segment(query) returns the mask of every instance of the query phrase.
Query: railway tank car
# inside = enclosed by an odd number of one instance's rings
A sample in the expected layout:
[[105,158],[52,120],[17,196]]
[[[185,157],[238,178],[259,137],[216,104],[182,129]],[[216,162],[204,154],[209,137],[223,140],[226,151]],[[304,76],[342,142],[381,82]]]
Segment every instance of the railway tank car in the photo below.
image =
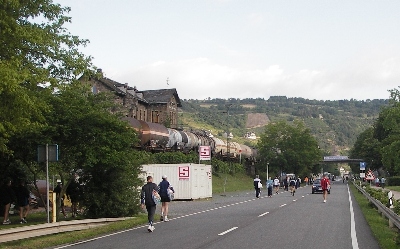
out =
[[132,118],[126,117],[122,119],[127,121],[130,126],[137,131],[139,138],[141,148],[148,151],[180,151],[185,152],[194,151],[198,151],[199,146],[210,146],[212,156],[224,158],[237,159],[237,161],[246,160],[255,162],[257,154],[257,150],[246,145],[240,144],[236,142],[229,142],[229,145],[222,139],[211,136],[206,131],[198,130],[183,131],[166,127],[160,124],[147,122]]
[[164,126],[160,124],[147,122],[139,120],[132,118],[126,117],[122,119],[126,121],[137,131],[140,141],[140,146],[145,149],[150,150],[164,149],[167,147],[169,140],[169,134],[168,129]]

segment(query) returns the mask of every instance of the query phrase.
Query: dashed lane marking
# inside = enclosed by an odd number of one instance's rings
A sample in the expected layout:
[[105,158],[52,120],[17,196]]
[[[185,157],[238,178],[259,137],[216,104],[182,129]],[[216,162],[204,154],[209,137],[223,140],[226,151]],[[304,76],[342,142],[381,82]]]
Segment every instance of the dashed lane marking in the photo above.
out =
[[220,235],[218,236],[224,235],[238,228],[239,227],[232,227],[232,228],[225,231],[217,235]]

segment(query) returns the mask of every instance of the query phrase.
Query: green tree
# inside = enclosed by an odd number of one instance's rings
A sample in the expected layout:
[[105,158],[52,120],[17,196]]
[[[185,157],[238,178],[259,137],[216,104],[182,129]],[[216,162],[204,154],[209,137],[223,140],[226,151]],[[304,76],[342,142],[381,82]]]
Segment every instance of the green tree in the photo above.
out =
[[[296,121],[291,125],[284,121],[278,121],[280,122],[270,124],[266,126],[264,133],[261,134],[258,144],[259,154],[260,158],[265,162],[269,163],[270,172],[280,173],[278,172],[294,173],[298,175],[310,173],[312,171],[313,167],[321,158],[321,154],[316,139],[310,134],[310,130],[306,128],[302,122]],[[258,170],[265,171],[266,164],[263,164],[262,168]]]
[[[374,136],[374,128],[370,127],[363,132],[358,136],[356,141],[354,145],[350,151],[350,158],[359,159],[364,159],[365,162],[367,162],[368,167],[372,169],[378,169],[382,166],[381,161],[381,152],[380,154],[381,147],[381,143]],[[359,172],[359,164],[351,164],[352,172]]]
[[85,46],[88,42],[70,34],[63,25],[71,21],[70,17],[65,16],[71,9],[67,7],[62,7],[58,4],[53,4],[51,0],[34,0],[28,1],[2,0],[0,6],[0,138],[0,152],[9,154],[13,153],[8,147],[8,142],[11,136],[20,129],[33,125],[41,124],[44,120],[42,113],[48,107],[37,94],[39,84],[46,84],[55,89],[59,84],[68,83],[76,79],[91,66],[91,58],[83,55],[77,50],[81,46]]
[[382,110],[375,124],[374,135],[376,139],[380,142],[380,154],[382,159],[381,162],[385,169],[393,175],[400,173],[400,160],[398,155],[400,154],[400,102],[398,102],[398,90],[392,90],[391,95],[392,96],[391,103],[392,105]]
[[136,189],[142,182],[138,178],[140,171],[140,160],[137,160],[137,154],[133,149],[133,144],[137,143],[138,138],[136,132],[117,116],[108,111],[112,108],[112,102],[107,94],[90,94],[85,86],[79,84],[64,87],[51,101],[52,110],[48,117],[49,125],[44,133],[51,135],[51,140],[59,145],[60,149],[59,175],[71,180],[75,174],[79,174],[83,187],[84,194],[81,204],[86,207],[86,216],[91,217],[115,217],[131,215],[138,211],[137,193]]

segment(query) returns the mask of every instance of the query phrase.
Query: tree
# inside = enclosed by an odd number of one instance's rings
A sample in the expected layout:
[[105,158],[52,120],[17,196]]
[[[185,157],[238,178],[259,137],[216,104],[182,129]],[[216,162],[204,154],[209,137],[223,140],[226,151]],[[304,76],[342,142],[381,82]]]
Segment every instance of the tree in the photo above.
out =
[[70,22],[71,18],[64,15],[70,11],[70,7],[62,7],[58,4],[53,4],[51,0],[34,0],[28,1],[2,0],[0,6],[0,138],[0,152],[9,154],[13,154],[7,145],[11,136],[20,129],[45,122],[42,112],[49,107],[36,95],[40,84],[47,84],[54,90],[58,85],[76,80],[80,75],[91,67],[91,58],[79,53],[78,48],[86,45],[88,41],[72,35],[63,27],[65,23]]
[[[269,163],[270,172],[280,173],[281,172],[294,173],[298,175],[302,174],[306,174],[312,171],[313,166],[321,159],[321,154],[316,140],[310,133],[309,129],[305,128],[304,124],[299,121],[295,121],[292,126],[284,121],[281,121],[276,123],[272,123],[266,126],[264,133],[261,134],[260,139],[258,143],[259,155],[264,162]],[[266,171],[264,164],[264,168],[260,169]]]
[[375,124],[374,131],[374,137],[379,141],[380,145],[380,155],[382,159],[381,162],[385,169],[392,174],[400,174],[400,160],[398,156],[400,152],[400,103],[396,99],[399,95],[394,92],[392,92],[391,106],[386,108],[382,110]]
[[[374,128],[370,127],[363,132],[358,136],[356,141],[353,147],[350,151],[350,157],[353,158],[364,159],[365,162],[367,162],[368,167],[372,169],[378,169],[382,166],[381,161],[381,156],[380,152],[381,144],[374,136]],[[352,164],[351,167],[353,172],[359,172],[359,164]]]
[[86,207],[85,212],[86,216],[91,218],[106,217],[118,217],[132,215],[138,211],[138,194],[136,190],[142,183],[139,178],[141,161],[137,159],[137,154],[133,149],[133,144],[137,143],[138,137],[135,131],[124,121],[109,111],[114,105],[108,94],[91,94],[86,87],[78,84],[65,87],[51,99],[52,110],[47,119],[52,122],[43,134],[51,134],[51,141],[58,144],[60,148],[60,161],[57,169],[61,178],[65,177],[71,182],[77,173],[82,184],[83,194],[81,204]]

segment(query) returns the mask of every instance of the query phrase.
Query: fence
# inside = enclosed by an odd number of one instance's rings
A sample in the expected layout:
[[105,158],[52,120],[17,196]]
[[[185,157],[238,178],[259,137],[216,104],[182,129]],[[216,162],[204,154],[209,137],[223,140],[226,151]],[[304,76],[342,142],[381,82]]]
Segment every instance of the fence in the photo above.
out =
[[354,181],[353,183],[358,190],[366,197],[369,201],[370,202],[374,204],[378,210],[378,212],[382,214],[382,216],[387,218],[389,221],[389,227],[393,228],[395,225],[399,230],[400,228],[400,217],[392,210],[384,205],[379,201],[374,198],[368,193],[360,186],[358,186]]

